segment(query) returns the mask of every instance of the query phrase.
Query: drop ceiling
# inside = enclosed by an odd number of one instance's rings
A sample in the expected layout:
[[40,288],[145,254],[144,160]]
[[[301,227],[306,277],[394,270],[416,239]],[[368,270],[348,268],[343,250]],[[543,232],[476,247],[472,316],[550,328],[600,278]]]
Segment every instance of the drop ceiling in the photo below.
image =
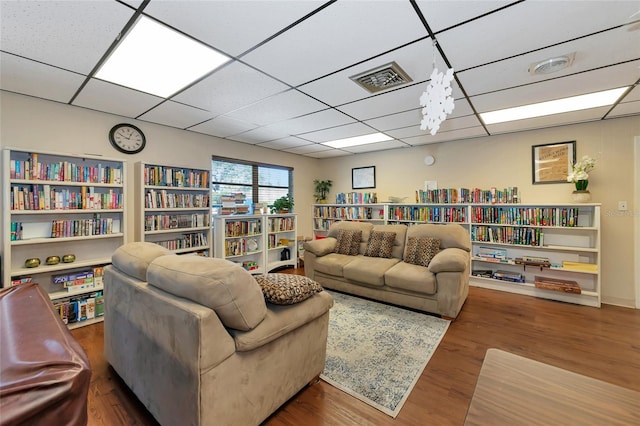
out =
[[[106,1],[4,1],[0,1],[0,90],[22,94],[263,147],[316,158],[324,158],[428,144],[640,114],[640,1],[248,1]],[[229,63],[166,99],[96,79],[93,75],[121,34],[125,33],[142,14],[175,29],[233,58]],[[616,105],[486,126],[479,118],[479,113],[625,86],[632,87]],[[421,109],[418,99],[427,86],[434,64],[441,71],[453,66],[455,108],[435,135],[420,129]],[[372,94],[349,78],[393,62],[397,63],[413,81]],[[340,149],[329,148],[321,142],[380,132],[395,138],[391,141]],[[529,65],[551,58],[574,53],[572,65],[553,74],[530,75]]]

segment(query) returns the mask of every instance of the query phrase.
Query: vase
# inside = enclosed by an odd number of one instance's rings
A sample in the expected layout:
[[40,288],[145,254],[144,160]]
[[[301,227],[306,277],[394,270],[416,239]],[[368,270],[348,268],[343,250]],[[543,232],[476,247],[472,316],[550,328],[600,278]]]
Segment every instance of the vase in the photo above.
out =
[[586,180],[577,180],[575,183],[576,192],[577,191],[586,191],[589,183],[589,181],[585,179]]
[[572,198],[574,202],[579,203],[586,203],[590,201],[591,199],[591,193],[587,190],[577,190],[572,192]]

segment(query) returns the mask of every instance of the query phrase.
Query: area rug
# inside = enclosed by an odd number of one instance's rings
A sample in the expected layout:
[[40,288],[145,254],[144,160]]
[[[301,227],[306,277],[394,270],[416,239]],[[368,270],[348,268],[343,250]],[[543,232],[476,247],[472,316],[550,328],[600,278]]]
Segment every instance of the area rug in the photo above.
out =
[[396,417],[444,335],[449,325],[449,321],[435,317],[331,291],[335,304],[331,310],[327,348],[327,360],[321,379],[387,414],[392,417]]

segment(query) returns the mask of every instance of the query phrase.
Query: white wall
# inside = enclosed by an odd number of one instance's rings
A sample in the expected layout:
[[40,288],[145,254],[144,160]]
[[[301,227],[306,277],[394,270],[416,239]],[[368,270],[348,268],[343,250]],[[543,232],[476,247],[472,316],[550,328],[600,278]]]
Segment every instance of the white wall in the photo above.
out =
[[[0,147],[7,147],[69,153],[93,154],[111,158],[123,159],[127,161],[128,192],[127,197],[127,224],[129,241],[134,239],[135,204],[134,165],[138,161],[210,169],[212,155],[285,166],[294,167],[294,211],[301,214],[299,222],[298,235],[311,236],[312,222],[310,216],[310,205],[314,202],[313,183],[319,169],[319,161],[312,158],[295,155],[242,143],[231,142],[218,138],[90,110],[0,91]],[[107,137],[112,126],[121,122],[130,122],[144,130],[147,141],[145,149],[140,154],[126,155],[114,150]]]
[[[425,180],[436,180],[439,188],[481,188],[518,186],[522,203],[539,203],[570,202],[570,194],[574,188],[571,183],[532,185],[531,155],[532,145],[576,140],[577,156],[588,155],[597,158],[598,164],[590,174],[589,189],[592,194],[592,201],[602,203],[602,299],[605,303],[635,307],[634,260],[640,253],[634,253],[633,233],[634,223],[631,212],[640,211],[640,206],[634,206],[634,179],[634,158],[633,141],[635,136],[640,134],[640,120],[637,116],[548,129],[428,145],[417,147],[322,160],[322,178],[335,181],[329,197],[334,197],[336,192],[351,192],[351,171],[352,167],[376,166],[376,191],[381,202],[390,196],[407,197],[407,202],[415,202],[415,191],[423,187]],[[628,202],[629,212],[617,212],[617,203],[620,199]],[[422,160],[428,153],[437,159],[433,166],[427,167]]]
[[[334,184],[329,195],[330,199],[338,192],[351,192],[351,167],[376,166],[376,190],[381,201],[390,196],[408,197],[407,201],[413,201],[415,191],[423,186],[424,180],[437,180],[440,188],[462,187],[477,188],[518,186],[524,203],[568,202],[573,187],[569,184],[531,185],[531,145],[576,140],[578,157],[587,154],[598,158],[598,165],[590,176],[589,188],[593,195],[593,201],[602,203],[602,284],[603,302],[631,307],[635,305],[634,261],[640,254],[634,251],[632,212],[640,212],[640,206],[634,206],[635,189],[633,138],[640,134],[640,119],[631,117],[542,130],[503,135],[320,160],[289,154],[176,129],[0,91],[0,146],[70,153],[87,153],[127,159],[129,180],[133,183],[133,167],[136,161],[165,163],[203,168],[209,168],[211,155],[217,155],[294,167],[295,212],[299,214],[299,235],[311,236],[311,209],[314,179],[332,179]],[[112,148],[107,137],[110,127],[120,122],[132,122],[142,128],[147,137],[147,146],[141,154],[125,156]],[[134,186],[130,185],[127,217],[130,240],[134,234]],[[629,213],[617,212],[618,200],[628,201]],[[424,166],[423,159],[428,153],[437,159],[432,167]]]

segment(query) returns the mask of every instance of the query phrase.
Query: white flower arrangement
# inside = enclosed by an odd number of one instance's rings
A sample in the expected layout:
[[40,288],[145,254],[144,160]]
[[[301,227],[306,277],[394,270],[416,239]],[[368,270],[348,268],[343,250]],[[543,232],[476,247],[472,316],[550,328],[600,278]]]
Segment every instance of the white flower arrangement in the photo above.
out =
[[596,163],[596,159],[590,157],[585,155],[571,167],[571,169],[567,177],[567,182],[576,182],[581,181],[588,180],[589,177],[588,172],[594,169]]

